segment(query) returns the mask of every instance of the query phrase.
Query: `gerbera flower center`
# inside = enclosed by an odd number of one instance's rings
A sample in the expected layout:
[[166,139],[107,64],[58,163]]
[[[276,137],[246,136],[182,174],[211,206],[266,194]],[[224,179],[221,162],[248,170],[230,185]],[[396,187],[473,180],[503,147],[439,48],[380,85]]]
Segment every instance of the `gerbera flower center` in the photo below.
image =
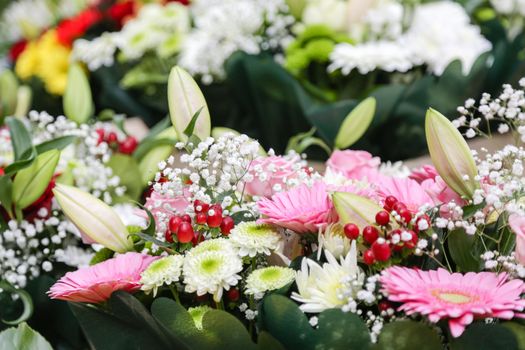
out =
[[437,289],[439,290],[434,290],[432,291],[432,295],[433,295],[437,298],[448,303],[457,304],[463,304],[471,302],[478,299],[474,297],[465,293],[453,291],[444,291]]

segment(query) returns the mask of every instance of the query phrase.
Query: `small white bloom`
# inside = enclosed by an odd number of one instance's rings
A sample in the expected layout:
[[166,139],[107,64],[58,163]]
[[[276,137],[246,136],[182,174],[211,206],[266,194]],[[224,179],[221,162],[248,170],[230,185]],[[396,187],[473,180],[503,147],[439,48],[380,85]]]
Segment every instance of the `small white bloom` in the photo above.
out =
[[295,270],[288,268],[275,266],[271,266],[253,271],[248,277],[246,281],[246,294],[253,295],[265,293],[265,292],[279,289],[293,282],[295,278]]
[[247,256],[254,257],[259,254],[270,255],[272,251],[278,248],[281,241],[281,237],[279,233],[274,230],[270,225],[264,224],[259,224],[255,222],[244,222],[235,226],[230,233],[229,238],[234,247],[237,248],[241,257]]
[[171,256],[164,257],[151,263],[147,269],[142,272],[140,283],[142,284],[141,288],[147,295],[153,290],[153,296],[156,296],[158,288],[164,285],[170,285],[173,283],[178,281],[181,275],[184,258],[180,255],[169,255]]

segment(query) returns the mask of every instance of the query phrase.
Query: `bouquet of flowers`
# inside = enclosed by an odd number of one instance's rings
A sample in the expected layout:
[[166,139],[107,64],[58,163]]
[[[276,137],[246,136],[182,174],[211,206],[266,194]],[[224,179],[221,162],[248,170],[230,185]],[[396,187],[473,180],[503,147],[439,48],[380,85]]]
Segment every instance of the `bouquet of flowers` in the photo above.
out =
[[173,347],[202,349],[227,347],[249,349],[386,348],[519,349],[524,326],[525,294],[523,178],[523,148],[510,145],[484,157],[471,151],[457,128],[467,125],[467,135],[480,129],[471,121],[497,121],[501,132],[512,129],[520,133],[524,113],[524,91],[507,86],[499,99],[483,96],[478,109],[472,100],[459,110],[463,116],[453,123],[431,108],[425,118],[426,137],[433,164],[411,171],[400,165],[381,164],[381,160],[364,151],[333,151],[323,175],[308,166],[300,155],[293,153],[283,156],[263,152],[257,142],[246,136],[229,132],[210,138],[210,113],[202,94],[189,74],[176,66],[169,78],[170,116],[179,141],[175,146],[179,154],[159,163],[152,190],[138,216],[148,220],[147,228],[125,225],[114,210],[89,193],[66,185],[57,185],[53,192],[65,215],[91,239],[107,248],[97,264],[65,274],[49,291],[50,298],[68,300],[91,345],[99,349]]

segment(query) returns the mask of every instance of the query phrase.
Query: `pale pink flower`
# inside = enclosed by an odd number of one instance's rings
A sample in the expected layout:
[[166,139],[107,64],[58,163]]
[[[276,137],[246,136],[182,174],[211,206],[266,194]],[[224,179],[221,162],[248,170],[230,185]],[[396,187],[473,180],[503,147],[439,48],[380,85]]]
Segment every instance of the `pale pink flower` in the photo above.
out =
[[381,182],[376,184],[379,196],[383,199],[389,196],[394,196],[401,202],[405,204],[410,211],[415,212],[423,205],[432,205],[434,204],[432,199],[421,185],[414,180],[407,178],[396,178],[384,177]]
[[48,293],[51,298],[75,302],[100,303],[108,300],[112,293],[119,290],[130,292],[139,290],[141,286],[139,282],[141,278],[141,274],[149,265],[152,262],[159,258],[143,254],[130,252],[105,261],[95,265],[72,272],[69,272],[53,285],[50,289]]
[[465,274],[455,273],[451,274],[446,270],[426,271],[395,266],[382,272],[380,280],[382,287],[382,292],[386,294],[391,301],[402,303],[398,310],[410,315],[416,313],[427,316],[430,321],[436,323],[442,319],[448,319],[450,330],[453,337],[459,337],[467,326],[475,319],[493,318],[510,319],[517,317],[524,318],[525,314],[521,313],[525,307],[525,299],[520,298],[525,289],[525,283],[519,279],[507,281],[507,273],[497,274],[489,272],[474,273],[470,272]]
[[258,207],[260,212],[264,217],[258,221],[263,223],[267,223],[289,229],[298,233],[302,233],[317,232],[319,228],[336,221],[337,217],[328,193],[326,185],[321,182],[317,182],[311,187],[303,184],[288,191],[275,194],[271,199],[265,198],[261,199],[258,203]]
[[430,165],[423,165],[421,168],[413,169],[409,177],[414,180],[415,180],[419,183],[421,183],[424,181],[428,179],[432,179],[433,180],[439,175],[437,171],[434,166]]
[[[167,195],[163,195],[153,190],[150,195],[146,200],[144,207],[150,211],[155,218],[157,230],[161,230],[161,223],[176,215],[182,215],[186,213],[186,209],[191,205],[187,198],[189,195],[189,191],[184,190],[184,195],[180,195],[171,197]],[[143,210],[137,210],[136,214],[146,219],[148,219],[147,213]]]
[[326,163],[326,166],[333,171],[338,172],[342,174],[349,179],[363,180],[367,178],[370,182],[379,172],[380,158],[374,157],[369,153],[365,151],[360,151],[346,150],[344,151],[334,151]]
[[253,176],[253,180],[246,183],[245,190],[246,193],[252,196],[259,196],[270,197],[274,194],[276,185],[286,190],[286,182],[297,177],[297,173],[300,168],[300,165],[296,159],[279,156],[270,156],[268,157],[260,157],[256,159],[251,163],[249,173]]
[[516,234],[516,238],[515,255],[517,261],[521,264],[525,266],[525,217],[517,214],[511,214],[508,220],[509,225],[514,233]]

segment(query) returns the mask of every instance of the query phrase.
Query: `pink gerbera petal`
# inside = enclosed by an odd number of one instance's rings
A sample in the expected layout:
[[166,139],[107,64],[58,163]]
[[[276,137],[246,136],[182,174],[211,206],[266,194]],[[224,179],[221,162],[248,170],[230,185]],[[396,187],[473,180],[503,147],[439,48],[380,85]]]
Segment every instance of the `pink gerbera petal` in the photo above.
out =
[[69,272],[51,287],[48,293],[52,299],[58,299],[75,302],[98,303],[106,301],[110,297],[112,293],[118,290],[123,290],[128,292],[132,292],[140,289],[140,275],[157,257],[136,253],[126,253],[98,264],[72,272]]
[[525,301],[520,295],[525,292],[525,282],[518,280],[507,281],[509,275],[487,272],[462,274],[458,273],[450,273],[442,268],[435,271],[424,271],[395,266],[384,270],[381,276],[382,291],[393,301],[402,303],[398,310],[404,311],[408,314],[418,313],[422,315],[426,315],[431,322],[436,322],[442,319],[448,319],[451,333],[454,337],[460,336],[468,325],[476,318],[494,318],[511,319],[519,314],[523,309]]

